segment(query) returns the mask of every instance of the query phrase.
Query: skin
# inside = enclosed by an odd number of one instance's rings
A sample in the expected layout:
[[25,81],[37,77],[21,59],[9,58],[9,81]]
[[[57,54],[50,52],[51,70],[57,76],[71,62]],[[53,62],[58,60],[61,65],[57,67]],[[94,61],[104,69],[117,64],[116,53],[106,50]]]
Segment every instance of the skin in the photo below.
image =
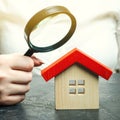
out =
[[33,56],[31,57],[29,57],[17,54],[11,54],[7,55],[0,55],[0,105],[13,105],[18,103],[24,100],[25,98],[25,94],[30,90],[30,86],[29,83],[31,82],[32,78],[32,73],[33,67],[42,65],[42,62],[40,60]]

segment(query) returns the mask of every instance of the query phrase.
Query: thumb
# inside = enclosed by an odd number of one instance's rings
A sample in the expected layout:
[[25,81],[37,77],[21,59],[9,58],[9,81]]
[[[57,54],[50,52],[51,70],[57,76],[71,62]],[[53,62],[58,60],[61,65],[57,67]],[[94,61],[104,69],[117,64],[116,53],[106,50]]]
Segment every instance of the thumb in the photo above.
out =
[[34,56],[31,56],[32,59],[34,63],[35,68],[36,67],[42,65],[44,63],[42,61]]

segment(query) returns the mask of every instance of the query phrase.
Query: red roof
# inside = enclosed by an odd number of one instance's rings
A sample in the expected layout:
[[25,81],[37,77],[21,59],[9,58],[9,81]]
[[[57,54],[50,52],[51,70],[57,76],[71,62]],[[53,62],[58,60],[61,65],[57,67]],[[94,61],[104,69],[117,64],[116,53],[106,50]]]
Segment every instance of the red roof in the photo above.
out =
[[47,81],[56,76],[65,70],[72,65],[76,63],[78,63],[83,66],[85,67],[96,74],[106,79],[107,81],[112,74],[112,70],[107,67],[101,63],[97,61],[91,57],[81,51],[76,48],[75,48],[69,52],[59,59],[52,64],[42,70],[41,73],[42,77]]

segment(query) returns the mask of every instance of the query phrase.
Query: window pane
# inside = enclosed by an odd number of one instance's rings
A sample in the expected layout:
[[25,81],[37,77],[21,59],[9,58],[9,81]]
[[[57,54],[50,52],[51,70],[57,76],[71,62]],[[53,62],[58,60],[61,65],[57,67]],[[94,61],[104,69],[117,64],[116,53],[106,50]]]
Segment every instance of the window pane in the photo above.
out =
[[78,80],[78,85],[85,85],[85,80]]
[[76,80],[69,80],[69,85],[76,85]]
[[85,93],[85,89],[83,88],[78,88],[78,94],[84,94]]
[[69,88],[69,94],[76,94],[76,89],[74,88]]

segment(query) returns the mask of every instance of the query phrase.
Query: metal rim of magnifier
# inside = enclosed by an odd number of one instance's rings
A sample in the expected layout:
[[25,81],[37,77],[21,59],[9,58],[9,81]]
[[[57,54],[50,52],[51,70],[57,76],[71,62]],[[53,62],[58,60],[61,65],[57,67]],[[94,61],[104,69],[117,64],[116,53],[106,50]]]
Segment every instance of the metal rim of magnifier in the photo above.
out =
[[[52,7],[48,7],[40,11],[33,16],[28,22],[25,27],[25,38],[28,44],[29,47],[31,47],[29,48],[35,52],[46,52],[51,51],[55,49],[56,49],[66,43],[70,38],[73,34],[76,28],[76,20],[74,16],[72,15],[68,9],[62,6],[50,6]],[[38,24],[43,20],[48,17],[57,15],[59,14],[65,14],[69,16],[71,20],[71,26],[67,34],[58,42],[52,45],[45,47],[38,47],[33,45],[30,41],[30,35],[31,33]]]

